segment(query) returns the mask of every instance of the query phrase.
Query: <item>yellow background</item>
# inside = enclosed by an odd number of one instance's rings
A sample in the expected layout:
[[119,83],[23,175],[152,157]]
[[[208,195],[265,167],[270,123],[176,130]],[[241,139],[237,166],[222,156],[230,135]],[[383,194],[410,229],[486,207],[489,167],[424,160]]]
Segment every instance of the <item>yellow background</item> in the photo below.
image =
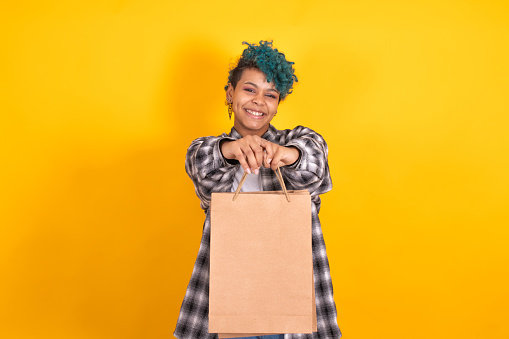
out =
[[0,338],[171,338],[199,245],[204,215],[183,166],[187,147],[194,138],[230,130],[223,90],[229,65],[243,50],[242,41],[270,40],[293,61],[300,80],[272,123],[279,129],[303,125],[313,128],[327,139],[334,190],[324,195],[321,218],[328,251],[341,330],[348,339],[399,338],[509,338],[509,270],[509,111],[509,6],[506,1],[408,1],[386,0],[237,2],[233,1],[13,1],[3,4],[0,13],[0,134],[1,156],[0,183]]

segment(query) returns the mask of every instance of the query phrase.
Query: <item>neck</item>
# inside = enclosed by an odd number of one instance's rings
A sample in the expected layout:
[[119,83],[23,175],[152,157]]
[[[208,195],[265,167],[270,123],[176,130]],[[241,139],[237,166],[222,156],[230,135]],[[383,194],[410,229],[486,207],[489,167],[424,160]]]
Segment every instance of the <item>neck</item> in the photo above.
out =
[[236,126],[235,127],[235,123],[234,126],[238,133],[243,137],[250,135],[256,135],[260,137],[262,137],[268,130],[269,126],[259,130],[252,130],[244,128],[240,128]]

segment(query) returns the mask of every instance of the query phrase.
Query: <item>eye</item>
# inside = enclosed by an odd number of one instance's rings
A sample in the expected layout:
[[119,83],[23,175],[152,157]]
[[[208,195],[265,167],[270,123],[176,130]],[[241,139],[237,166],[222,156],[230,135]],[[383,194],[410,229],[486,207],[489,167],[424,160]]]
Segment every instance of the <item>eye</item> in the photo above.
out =
[[273,94],[267,94],[266,96],[271,98],[276,99],[276,96]]
[[244,88],[244,90],[248,92],[253,93],[255,92],[255,90],[251,88]]

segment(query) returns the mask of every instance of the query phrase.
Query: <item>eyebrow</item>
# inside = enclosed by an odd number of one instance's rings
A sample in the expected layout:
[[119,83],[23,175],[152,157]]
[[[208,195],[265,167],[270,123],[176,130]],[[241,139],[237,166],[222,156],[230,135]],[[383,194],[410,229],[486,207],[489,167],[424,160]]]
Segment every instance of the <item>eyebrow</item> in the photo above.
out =
[[[249,84],[255,87],[255,88],[259,88],[259,86],[251,82],[248,81],[243,84]],[[267,91],[271,91],[275,92],[279,94],[279,93],[280,92],[275,89],[269,88],[271,89],[267,89]]]

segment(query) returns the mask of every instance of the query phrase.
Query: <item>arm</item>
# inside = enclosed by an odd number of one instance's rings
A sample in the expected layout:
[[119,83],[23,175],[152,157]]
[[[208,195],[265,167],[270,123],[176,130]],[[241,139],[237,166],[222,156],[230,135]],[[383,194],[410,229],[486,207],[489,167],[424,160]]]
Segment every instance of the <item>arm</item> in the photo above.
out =
[[282,174],[286,181],[295,189],[307,189],[312,196],[326,193],[332,189],[332,183],[329,170],[328,161],[328,148],[326,143],[321,135],[306,127],[299,126],[291,130],[284,131],[286,134],[282,141],[282,145],[288,147],[294,147],[298,149],[300,153],[299,159],[294,163],[288,166],[281,167]]
[[246,172],[258,174],[261,166],[270,167],[275,170],[279,167],[292,164],[298,160],[299,156],[299,150],[293,146],[287,147],[281,146],[270,142],[256,135],[248,135],[238,140],[221,142],[220,148],[223,155],[226,159],[235,160],[239,162]]
[[211,194],[213,192],[227,191],[233,180],[237,166],[233,164],[228,163],[223,156],[220,150],[220,145],[221,141],[231,140],[224,134],[220,137],[205,137],[199,138],[193,141],[187,151],[185,167],[187,173],[194,183],[196,193],[201,201],[200,207],[206,211],[210,206]]

